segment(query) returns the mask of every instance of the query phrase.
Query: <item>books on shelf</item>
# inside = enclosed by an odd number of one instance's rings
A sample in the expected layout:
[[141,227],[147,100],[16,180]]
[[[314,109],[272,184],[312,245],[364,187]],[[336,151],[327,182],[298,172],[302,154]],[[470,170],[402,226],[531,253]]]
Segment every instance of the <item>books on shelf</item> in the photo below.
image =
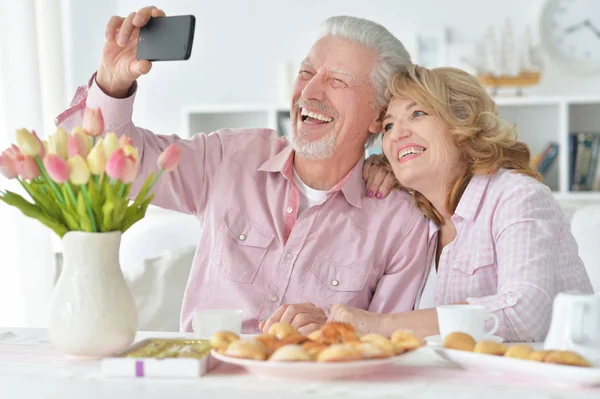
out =
[[533,157],[533,162],[535,167],[542,176],[546,174],[558,155],[558,151],[559,147],[557,142],[548,142],[544,148],[541,152]]
[[598,160],[600,153],[600,132],[580,132],[578,133],[571,133],[569,137],[569,157],[570,161],[569,168],[569,183],[571,191],[600,191],[600,163]]

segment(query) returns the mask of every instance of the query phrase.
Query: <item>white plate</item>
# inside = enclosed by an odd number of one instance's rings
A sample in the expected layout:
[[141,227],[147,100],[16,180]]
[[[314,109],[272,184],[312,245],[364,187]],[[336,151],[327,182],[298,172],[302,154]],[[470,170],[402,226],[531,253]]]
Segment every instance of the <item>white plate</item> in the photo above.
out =
[[[441,335],[433,335],[435,336],[430,336],[425,338],[426,343],[432,346],[442,346],[443,344],[443,339]],[[484,340],[489,340],[501,343],[502,341],[503,343],[503,339],[502,337],[493,335],[494,336],[488,336],[481,339]]]
[[532,361],[476,353],[442,348],[443,347],[431,347],[440,357],[466,370],[481,372],[482,371],[498,374],[510,374],[535,378],[541,378],[547,381],[572,385],[580,385],[587,386],[600,385],[600,367],[597,365],[588,368],[544,363]]
[[214,358],[223,362],[241,366],[251,373],[262,378],[292,379],[299,380],[329,380],[349,378],[358,376],[363,377],[388,367],[392,367],[403,355],[382,359],[362,360],[358,361],[336,362],[322,363],[324,362],[288,362],[262,361],[236,358],[223,355],[218,353],[213,350],[211,353]]

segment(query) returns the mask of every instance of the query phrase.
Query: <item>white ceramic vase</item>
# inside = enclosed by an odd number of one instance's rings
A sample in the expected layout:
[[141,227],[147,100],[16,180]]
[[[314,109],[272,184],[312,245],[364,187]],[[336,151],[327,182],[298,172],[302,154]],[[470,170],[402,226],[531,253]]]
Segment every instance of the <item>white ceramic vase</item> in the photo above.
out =
[[130,290],[125,280],[119,264],[120,232],[90,233],[74,231],[66,233],[63,239],[63,268],[53,293],[50,311],[50,317],[48,329],[51,340],[57,349],[67,356],[100,358],[116,353],[131,344],[135,337],[138,322],[136,306]]

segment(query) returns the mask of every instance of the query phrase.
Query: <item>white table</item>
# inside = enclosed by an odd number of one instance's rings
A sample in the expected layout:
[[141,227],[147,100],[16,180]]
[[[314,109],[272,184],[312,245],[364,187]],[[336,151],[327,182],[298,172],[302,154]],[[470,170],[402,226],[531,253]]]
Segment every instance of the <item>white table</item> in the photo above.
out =
[[[108,379],[101,375],[99,361],[75,361],[64,358],[51,346],[46,330],[0,328],[0,397],[9,399],[34,398],[88,399],[101,398],[119,399],[124,398],[214,398],[223,399],[232,397],[255,398],[328,398],[332,397],[357,398],[383,397],[406,398],[520,398],[536,399],[541,398],[600,398],[600,387],[593,389],[554,387],[549,383],[514,381],[510,378],[485,374],[474,374],[458,369],[441,359],[428,347],[405,356],[401,362],[383,375],[373,376],[361,381],[309,382],[261,380],[248,374],[241,369],[225,364],[218,365],[209,375],[195,379]],[[137,340],[152,336],[182,337],[191,335],[139,332]]]

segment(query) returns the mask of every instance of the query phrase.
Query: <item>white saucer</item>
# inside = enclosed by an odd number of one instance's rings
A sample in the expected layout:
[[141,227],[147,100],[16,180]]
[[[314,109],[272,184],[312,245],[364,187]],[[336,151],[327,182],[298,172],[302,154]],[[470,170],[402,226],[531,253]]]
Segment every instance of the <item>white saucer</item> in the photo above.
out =
[[[442,346],[443,344],[443,339],[441,335],[433,335],[435,336],[430,336],[425,338],[425,340],[428,345],[435,346]],[[500,343],[503,342],[503,338],[499,336],[493,335],[491,336],[485,336],[478,340],[479,341],[484,340],[488,340],[498,342]]]

